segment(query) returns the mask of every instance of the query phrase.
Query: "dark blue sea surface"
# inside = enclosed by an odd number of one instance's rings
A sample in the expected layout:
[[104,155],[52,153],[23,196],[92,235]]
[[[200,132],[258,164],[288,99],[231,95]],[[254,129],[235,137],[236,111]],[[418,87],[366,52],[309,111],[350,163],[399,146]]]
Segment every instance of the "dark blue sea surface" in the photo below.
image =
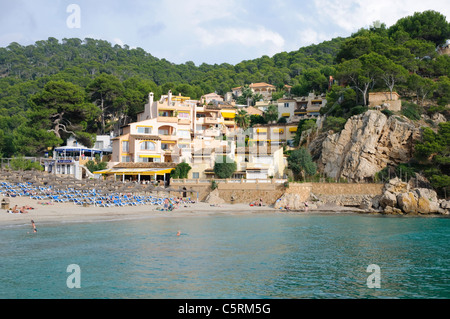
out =
[[[0,298],[212,298],[284,298],[450,298],[450,218],[402,218],[361,215],[318,215],[265,213],[222,215],[154,218],[102,222],[37,224],[38,234],[29,233],[30,226],[0,226]],[[367,279],[373,273],[366,270],[372,263],[379,266],[380,288],[368,288]],[[79,288],[68,288],[67,280],[73,273],[66,270],[72,264],[79,265]]]

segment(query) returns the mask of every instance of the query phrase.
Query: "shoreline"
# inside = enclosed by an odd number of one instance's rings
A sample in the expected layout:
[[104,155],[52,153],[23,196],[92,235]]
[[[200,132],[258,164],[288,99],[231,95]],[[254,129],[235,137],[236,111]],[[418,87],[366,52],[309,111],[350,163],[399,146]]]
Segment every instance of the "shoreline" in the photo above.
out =
[[149,218],[165,218],[192,217],[230,215],[240,216],[252,214],[271,213],[291,215],[297,214],[306,215],[343,215],[354,214],[372,216],[419,217],[446,217],[441,215],[387,215],[375,212],[366,211],[356,208],[328,205],[307,211],[299,210],[282,210],[267,206],[250,206],[247,204],[227,204],[213,205],[203,202],[185,205],[171,211],[159,211],[155,209],[159,206],[150,205],[118,207],[94,207],[96,206],[85,207],[79,206],[72,203],[59,203],[55,202],[50,205],[42,205],[40,201],[32,199],[28,197],[8,197],[10,200],[10,207],[19,206],[17,207],[30,206],[35,208],[24,214],[10,214],[4,209],[0,209],[0,227],[13,226],[29,225],[32,218],[37,224],[80,223],[148,219]]

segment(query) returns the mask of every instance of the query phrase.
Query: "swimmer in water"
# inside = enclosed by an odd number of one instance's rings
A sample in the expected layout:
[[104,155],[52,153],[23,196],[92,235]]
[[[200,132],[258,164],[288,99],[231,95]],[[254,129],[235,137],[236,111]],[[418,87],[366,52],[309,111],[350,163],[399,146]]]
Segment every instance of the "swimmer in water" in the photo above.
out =
[[179,230],[177,233],[177,236],[180,236],[181,234],[181,232]]
[[31,220],[31,223],[33,228],[33,232],[36,233],[37,231],[34,221],[35,220]]

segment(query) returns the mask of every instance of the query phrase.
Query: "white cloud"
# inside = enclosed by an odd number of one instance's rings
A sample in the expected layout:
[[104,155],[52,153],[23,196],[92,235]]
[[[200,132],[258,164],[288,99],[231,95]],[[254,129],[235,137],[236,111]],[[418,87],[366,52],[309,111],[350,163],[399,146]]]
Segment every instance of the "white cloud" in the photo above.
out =
[[361,28],[370,26],[376,20],[385,23],[388,27],[394,24],[399,19],[414,14],[414,12],[421,12],[427,10],[434,10],[448,16],[450,13],[450,7],[446,1],[438,0],[429,0],[425,1],[421,0],[398,0],[394,1],[390,0],[379,0],[375,1],[369,0],[342,0],[338,1],[332,0],[314,0],[314,4],[318,12],[320,12],[320,21],[333,24],[349,33],[354,32]]
[[237,28],[233,27],[227,28],[218,28],[214,30],[208,30],[200,28],[196,31],[200,38],[201,43],[205,46],[212,46],[226,44],[236,44],[249,47],[263,45],[272,45],[278,48],[282,48],[285,42],[284,38],[279,34],[260,26],[253,28]]
[[124,46],[124,42],[119,38],[114,38],[113,40],[114,44],[117,44],[121,46],[122,47]]

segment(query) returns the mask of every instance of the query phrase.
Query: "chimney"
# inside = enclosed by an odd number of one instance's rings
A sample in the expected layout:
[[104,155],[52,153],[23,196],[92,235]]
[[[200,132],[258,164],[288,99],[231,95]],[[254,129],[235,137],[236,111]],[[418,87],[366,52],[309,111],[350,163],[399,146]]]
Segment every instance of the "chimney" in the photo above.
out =
[[148,108],[146,104],[145,114],[146,118],[145,119],[151,118],[152,116],[152,111],[154,100],[154,94],[155,93],[151,92],[149,94],[149,99]]
[[168,92],[168,105],[171,106],[172,102],[172,92],[170,89]]

